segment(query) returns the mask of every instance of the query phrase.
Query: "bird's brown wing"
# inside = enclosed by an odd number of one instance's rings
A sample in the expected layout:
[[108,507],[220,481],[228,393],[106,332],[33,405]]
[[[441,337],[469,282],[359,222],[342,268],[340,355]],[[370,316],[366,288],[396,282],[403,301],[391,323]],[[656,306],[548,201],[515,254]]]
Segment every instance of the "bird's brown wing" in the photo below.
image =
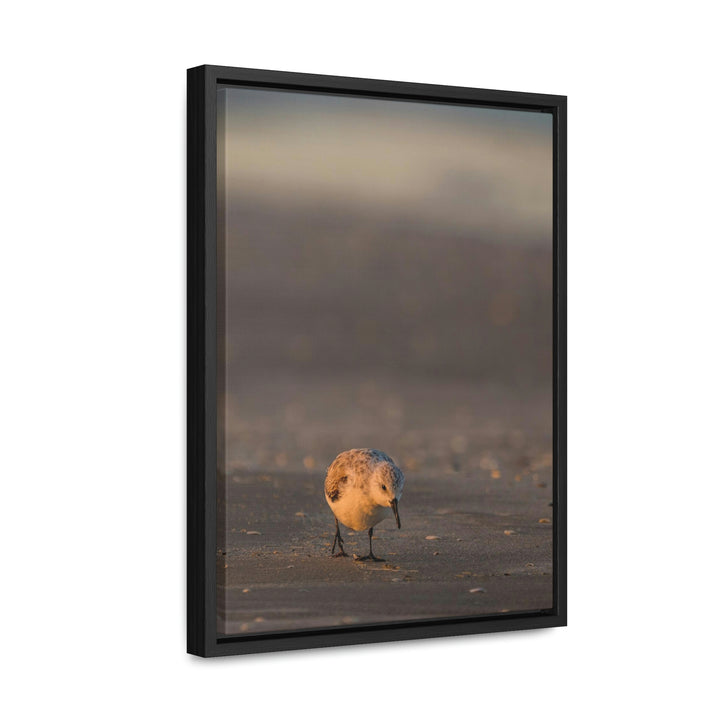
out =
[[327,475],[325,481],[325,493],[331,502],[336,502],[340,497],[348,481],[347,470],[345,464],[342,460],[336,459],[328,469]]

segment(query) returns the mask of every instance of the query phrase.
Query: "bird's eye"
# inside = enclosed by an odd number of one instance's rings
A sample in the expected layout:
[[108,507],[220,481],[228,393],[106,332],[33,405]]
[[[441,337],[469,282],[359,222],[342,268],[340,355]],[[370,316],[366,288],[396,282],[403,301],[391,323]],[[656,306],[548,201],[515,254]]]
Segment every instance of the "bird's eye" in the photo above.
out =
[[384,491],[388,490],[387,489],[386,485],[382,485],[382,490]]

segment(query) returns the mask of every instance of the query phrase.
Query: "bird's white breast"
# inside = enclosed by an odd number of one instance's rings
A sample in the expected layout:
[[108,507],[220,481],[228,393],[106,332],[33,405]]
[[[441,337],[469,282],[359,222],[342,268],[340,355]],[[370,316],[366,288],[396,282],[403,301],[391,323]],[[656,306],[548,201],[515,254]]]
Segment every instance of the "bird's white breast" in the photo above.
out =
[[337,501],[333,502],[326,498],[330,507],[337,518],[343,525],[357,531],[367,530],[377,524],[384,519],[392,516],[391,508],[378,505],[363,491],[352,486],[344,492]]

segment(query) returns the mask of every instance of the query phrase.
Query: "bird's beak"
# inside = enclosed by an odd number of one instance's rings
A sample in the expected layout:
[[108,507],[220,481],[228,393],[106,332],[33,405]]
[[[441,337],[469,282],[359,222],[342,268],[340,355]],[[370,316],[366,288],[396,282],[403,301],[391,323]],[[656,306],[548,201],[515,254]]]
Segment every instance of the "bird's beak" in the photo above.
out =
[[391,506],[393,510],[397,525],[398,528],[401,528],[401,524],[398,511],[398,503],[397,498],[394,498],[391,502]]

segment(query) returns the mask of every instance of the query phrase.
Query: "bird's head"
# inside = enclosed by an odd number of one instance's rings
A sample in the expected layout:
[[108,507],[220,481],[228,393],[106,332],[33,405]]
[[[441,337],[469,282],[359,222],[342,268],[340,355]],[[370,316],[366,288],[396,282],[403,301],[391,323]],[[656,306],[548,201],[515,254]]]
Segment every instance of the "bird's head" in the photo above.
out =
[[371,491],[373,499],[377,505],[392,508],[397,524],[397,528],[401,527],[400,519],[398,509],[398,503],[402,494],[404,483],[404,476],[402,472],[398,467],[391,463],[381,463],[377,468],[372,477],[371,484]]

